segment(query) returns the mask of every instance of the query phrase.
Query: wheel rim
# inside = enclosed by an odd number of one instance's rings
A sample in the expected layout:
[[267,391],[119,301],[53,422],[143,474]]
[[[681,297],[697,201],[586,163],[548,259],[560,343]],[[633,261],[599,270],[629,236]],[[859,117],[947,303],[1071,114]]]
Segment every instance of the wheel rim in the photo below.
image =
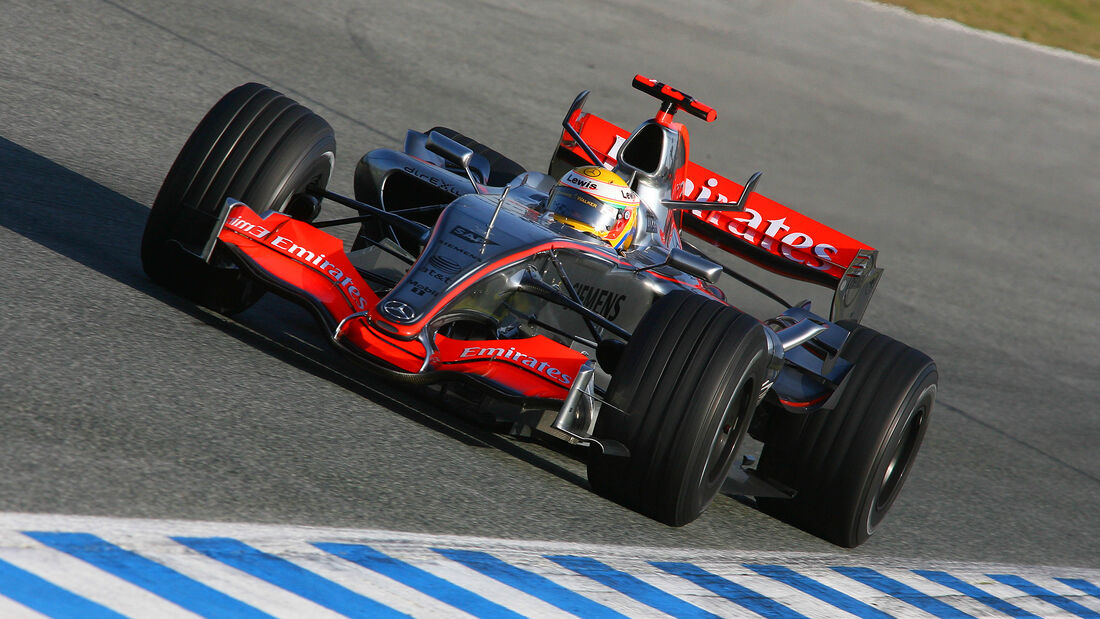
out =
[[712,485],[725,475],[728,469],[729,462],[738,443],[737,439],[741,434],[740,427],[753,390],[750,383],[743,383],[733,396],[726,408],[711,445],[701,480],[707,486]]
[[900,439],[882,474],[868,514],[868,532],[872,532],[883,518],[899,492],[918,450],[929,409],[929,405],[926,397],[922,397],[917,407],[907,420]]
[[[293,217],[295,213],[288,213],[288,207],[293,203],[295,196],[306,195],[317,197],[325,190],[334,165],[334,154],[330,151],[326,151],[307,168],[306,176],[288,187],[286,183],[275,193],[276,197],[286,192],[286,197],[277,204],[272,204],[273,210],[286,213]],[[298,218],[309,222],[313,218]],[[286,181],[288,185],[292,179],[288,177]]]

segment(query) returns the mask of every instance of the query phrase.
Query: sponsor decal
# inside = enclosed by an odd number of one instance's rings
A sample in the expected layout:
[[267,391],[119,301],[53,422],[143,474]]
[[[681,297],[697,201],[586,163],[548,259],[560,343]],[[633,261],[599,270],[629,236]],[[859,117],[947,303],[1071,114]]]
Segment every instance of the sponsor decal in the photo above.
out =
[[714,194],[713,190],[717,187],[719,180],[713,177],[708,179],[704,182],[704,186],[700,187],[699,192],[694,199],[689,197],[691,193],[695,188],[694,183],[689,179],[685,179],[682,183],[682,188],[684,199],[692,199],[699,201],[713,201],[723,203],[729,203],[728,197],[720,193]]
[[236,216],[226,222],[225,226],[247,234],[258,239],[266,238],[272,232],[260,225],[251,223],[242,218]]
[[449,285],[461,268],[460,263],[436,255],[429,258],[426,262],[418,267],[415,277],[408,282],[413,293],[419,296],[423,296],[427,293],[437,295],[438,291],[430,285],[432,280],[439,282],[445,287]]
[[622,305],[626,299],[626,295],[617,293],[601,288],[584,284],[577,284],[576,289],[583,305],[610,320],[614,320],[620,313]]
[[587,168],[583,170],[584,176],[571,171],[562,178],[561,183],[566,186],[573,186],[587,192],[600,199],[614,201],[618,203],[624,202],[632,205],[638,203],[638,196],[631,190],[614,183],[597,179],[604,172],[600,169]]
[[459,195],[463,192],[452,184],[440,178],[435,177],[411,166],[404,166],[403,171],[438,188],[454,195]]
[[599,186],[593,181],[589,181],[577,175],[571,173],[571,174],[566,177],[565,181],[580,188],[590,190],[596,190]]
[[587,194],[572,192],[569,198],[582,203],[593,209],[603,210],[605,207],[602,203],[588,197]]
[[[789,260],[817,270],[827,271],[832,267],[838,248],[826,243],[816,243],[809,234],[792,230],[786,223],[786,217],[767,220],[755,209],[747,207],[742,212],[730,213],[710,212],[709,216],[703,217],[704,209],[692,210],[693,214],[713,225],[724,228],[730,233],[766,250],[775,251],[775,241],[779,242],[778,252]],[[709,201],[723,203],[729,203],[728,197],[720,193],[715,194],[713,190],[718,186],[717,178],[708,178],[693,199],[689,197],[695,187],[691,180],[684,180],[683,194],[685,198],[703,202]],[[812,254],[815,258],[804,258],[804,254]],[[797,255],[793,250],[801,250]]]
[[457,273],[460,268],[460,264],[454,261],[450,260],[438,255],[433,255],[428,261],[430,265],[441,271],[449,273]]
[[484,244],[495,245],[498,243],[488,240],[482,235],[459,225],[454,227],[451,231],[450,234],[470,243],[482,245]]
[[398,300],[389,300],[381,305],[382,311],[395,320],[405,322],[411,321],[416,318],[417,313],[410,305]]
[[353,306],[360,310],[366,310],[368,302],[354,283],[351,277],[346,274],[338,267],[326,259],[325,254],[316,254],[302,246],[296,244],[292,239],[282,236],[278,236],[269,244],[274,248],[281,250],[285,253],[315,267],[327,276],[347,293],[352,302]]
[[440,282],[445,285],[449,284],[453,278],[453,273],[445,273],[427,265],[422,265],[418,270],[417,274],[426,276]]
[[464,348],[459,357],[463,359],[469,358],[474,359],[482,358],[497,359],[503,358],[532,369],[565,386],[571,385],[572,377],[563,373],[560,369],[552,366],[549,362],[543,361],[520,352],[511,347],[506,350],[501,347],[486,348],[475,346]]
[[438,295],[439,291],[420,281],[416,280],[409,282],[408,289],[414,294],[418,296],[423,296],[427,294],[434,296]]
[[[844,270],[845,264],[836,262],[845,260],[849,249],[848,240],[839,240],[840,246],[836,245],[839,234],[823,226],[819,229],[813,220],[803,221],[801,216],[784,211],[773,214],[766,204],[738,213],[707,213],[704,218],[705,206],[701,205],[693,214],[719,229],[724,230],[775,255],[833,276],[839,276]],[[677,182],[673,197],[704,202],[730,202],[739,195],[739,189],[730,181],[698,165],[694,170],[690,167],[685,170],[691,177]],[[593,115],[578,114],[577,118],[587,118],[588,125],[582,133],[586,137],[606,143],[613,137],[614,141],[607,150],[608,159],[617,161],[629,136],[621,129]],[[655,225],[653,217],[646,217],[646,233],[656,232],[664,241],[668,230],[654,230]],[[562,145],[575,151],[580,147],[564,140]]]
[[479,260],[480,256],[477,254],[468,250],[463,247],[444,238],[441,240],[441,244],[445,247],[461,254],[473,260]]

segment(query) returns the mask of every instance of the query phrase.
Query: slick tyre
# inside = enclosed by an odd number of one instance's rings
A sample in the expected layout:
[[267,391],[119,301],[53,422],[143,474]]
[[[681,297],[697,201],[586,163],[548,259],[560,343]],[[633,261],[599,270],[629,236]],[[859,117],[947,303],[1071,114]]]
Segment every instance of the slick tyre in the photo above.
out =
[[619,441],[631,451],[628,458],[593,454],[588,465],[588,479],[596,492],[634,510],[672,526],[682,526],[695,520],[713,501],[734,462],[756,406],[757,397],[765,377],[768,355],[764,327],[754,318],[699,294],[678,290],[658,300],[645,315],[631,337],[614,372],[607,391],[608,406],[602,407],[595,428],[594,436]]
[[796,490],[794,499],[759,498],[758,505],[763,511],[837,545],[856,548],[875,531],[894,502],[909,475],[928,426],[936,395],[938,375],[936,365],[927,355],[866,327],[850,324],[842,325],[853,330],[840,355],[854,364],[835,409],[800,416],[777,408],[770,411],[764,445],[757,471]]
[[211,234],[217,224],[217,215],[227,197],[237,198],[258,212],[267,210],[286,211],[295,196],[325,188],[332,169],[335,150],[334,132],[326,121],[291,99],[261,84],[247,83],[232,90],[212,107],[190,136],[171,167],[154,202],[142,239],[141,254],[144,271],[156,282],[196,302],[226,314],[243,310],[260,298],[263,290],[218,249],[208,265],[173,242],[188,208],[209,216]]

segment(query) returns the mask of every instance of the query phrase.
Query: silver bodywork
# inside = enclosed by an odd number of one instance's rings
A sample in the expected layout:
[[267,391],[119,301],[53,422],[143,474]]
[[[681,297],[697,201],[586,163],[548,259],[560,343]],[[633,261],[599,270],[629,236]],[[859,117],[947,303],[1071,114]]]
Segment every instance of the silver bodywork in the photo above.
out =
[[[616,336],[605,327],[592,324],[595,313],[626,332],[633,331],[654,301],[674,289],[689,289],[724,302],[724,294],[704,279],[669,266],[670,256],[683,250],[675,211],[667,207],[687,161],[685,148],[677,131],[651,120],[642,123],[622,146],[615,170],[639,194],[642,204],[633,248],[621,254],[602,241],[555,222],[543,210],[555,178],[532,171],[501,188],[487,185],[490,169],[487,161],[464,152],[447,159],[431,147],[438,134],[409,131],[403,151],[381,149],[369,152],[360,161],[355,178],[356,199],[398,212],[441,206],[430,223],[433,232],[419,256],[378,304],[394,323],[412,323],[428,313],[436,316],[417,338],[430,346],[432,330],[453,316],[482,321],[493,337],[541,334],[594,356],[595,342]],[[841,363],[827,367],[814,354],[797,354],[803,345],[829,332],[827,348],[836,353],[848,332],[803,308],[794,308],[768,324],[769,373],[757,398],[762,399],[787,367],[837,382],[848,365]],[[558,410],[533,417],[528,426],[575,444],[593,444],[606,453],[622,452],[623,447],[592,436],[602,402],[600,395],[609,377],[593,362],[587,362]],[[466,277],[488,262],[501,265],[440,307],[441,299],[464,284]],[[577,307],[529,294],[533,282],[578,302]],[[379,251],[377,247],[363,247],[350,254],[358,262]],[[651,153],[645,162],[622,154],[643,147]],[[569,240],[567,249],[546,250],[550,243],[560,245]],[[409,242],[391,231],[393,244]],[[851,305],[864,299],[850,298]],[[786,362],[793,354],[797,363]]]

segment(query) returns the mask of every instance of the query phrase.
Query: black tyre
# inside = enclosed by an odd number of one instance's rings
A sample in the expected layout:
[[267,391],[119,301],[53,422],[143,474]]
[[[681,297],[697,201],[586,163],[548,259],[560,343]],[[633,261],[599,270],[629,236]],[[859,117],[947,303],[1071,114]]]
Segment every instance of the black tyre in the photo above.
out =
[[664,523],[677,527],[693,521],[707,508],[719,490],[739,450],[755,407],[767,365],[767,342],[760,322],[728,306],[694,293],[678,290],[658,300],[642,319],[626,347],[609,384],[607,399],[618,411],[604,405],[597,420],[594,436],[617,440],[630,448],[630,458],[594,455],[588,465],[588,477],[596,492]]
[[841,354],[854,365],[835,410],[799,415],[776,409],[771,411],[758,471],[785,484],[798,492],[792,500],[760,498],[757,505],[764,511],[835,544],[852,548],[866,541],[882,521],[910,473],[930,419],[936,393],[938,376],[936,365],[926,354],[868,328],[850,324],[843,326],[853,330]]
[[210,265],[199,260],[175,242],[182,233],[183,222],[208,221],[211,232],[217,223],[216,216],[227,197],[237,198],[259,212],[286,209],[293,196],[326,186],[333,164],[335,141],[332,128],[322,118],[285,96],[263,85],[251,83],[234,88],[212,107],[188,139],[168,173],[155,200],[142,239],[141,253],[143,268],[154,281],[194,301],[226,314],[242,310],[256,301],[262,293],[260,287],[232,264],[228,257],[216,251]]

